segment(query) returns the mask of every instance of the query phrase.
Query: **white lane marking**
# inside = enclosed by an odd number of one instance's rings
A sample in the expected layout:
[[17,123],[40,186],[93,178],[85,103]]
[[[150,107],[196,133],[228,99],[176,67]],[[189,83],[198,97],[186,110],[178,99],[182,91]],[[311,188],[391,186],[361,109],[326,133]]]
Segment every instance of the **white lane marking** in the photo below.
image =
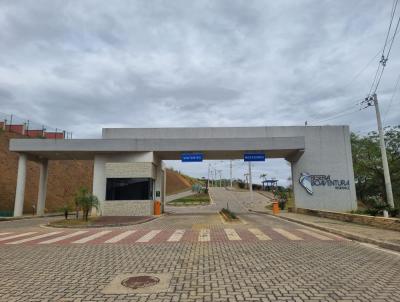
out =
[[86,243],[95,239],[103,236],[111,232],[112,231],[108,230],[106,231],[102,231],[91,235],[80,239],[72,242],[74,244],[79,244]]
[[198,240],[198,241],[202,242],[206,242],[210,241],[211,238],[210,233],[210,229],[201,229],[199,233]]
[[179,242],[182,238],[185,232],[185,230],[176,230],[170,237],[167,241],[170,242]]
[[233,229],[228,228],[223,230],[225,231],[225,232],[229,240],[234,241],[241,240],[241,239],[237,232]]
[[73,233],[72,233],[64,235],[64,236],[54,238],[46,241],[40,242],[37,244],[49,244],[57,242],[77,236],[89,232],[87,231],[78,231]]
[[303,240],[303,239],[283,229],[277,228],[273,228],[274,231],[285,237],[290,240]]
[[115,243],[120,241],[124,239],[132,234],[136,232],[136,230],[129,230],[131,231],[127,231],[123,232],[120,234],[105,241],[105,243]]
[[262,241],[271,240],[271,238],[265,234],[259,229],[255,228],[250,228],[252,229],[248,229],[251,233],[255,235],[258,239]]
[[19,244],[23,243],[40,239],[52,236],[63,232],[59,231],[56,231],[58,232],[52,232],[35,236],[33,237],[28,238],[15,241],[6,243],[7,244]]
[[333,239],[318,233],[307,229],[297,229],[297,230],[306,234],[315,238],[322,240],[333,240]]
[[162,231],[160,230],[153,230],[151,231],[137,240],[136,242],[148,242],[152,239],[159,233]]
[[0,238],[0,241],[3,241],[17,238],[26,236],[31,235],[36,233],[38,232],[26,232],[28,233],[24,233],[10,236]]
[[11,234],[11,232],[3,232],[5,233],[0,233],[0,236]]

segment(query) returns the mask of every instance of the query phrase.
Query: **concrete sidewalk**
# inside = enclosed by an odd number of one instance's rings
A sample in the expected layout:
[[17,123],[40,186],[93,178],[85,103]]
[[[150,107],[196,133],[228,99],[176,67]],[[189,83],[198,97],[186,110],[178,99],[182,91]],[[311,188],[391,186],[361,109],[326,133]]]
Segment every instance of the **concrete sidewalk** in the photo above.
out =
[[[278,215],[273,215],[279,218],[298,223],[318,229],[331,233],[342,236],[349,239],[374,244],[378,246],[400,252],[400,232],[382,229],[369,226],[335,220],[308,215],[293,213],[282,212]],[[266,214],[272,215],[272,212],[263,212]]]

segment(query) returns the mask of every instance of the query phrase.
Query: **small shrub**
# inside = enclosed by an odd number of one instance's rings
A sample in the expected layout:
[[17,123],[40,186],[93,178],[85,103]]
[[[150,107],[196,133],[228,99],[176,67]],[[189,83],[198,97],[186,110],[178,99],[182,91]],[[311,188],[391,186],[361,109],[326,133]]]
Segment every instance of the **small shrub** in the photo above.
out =
[[224,208],[220,211],[223,213],[229,218],[232,219],[237,219],[237,215],[228,209]]
[[71,206],[69,204],[65,204],[59,209],[62,213],[63,212],[65,219],[66,221],[68,218],[69,213],[71,210]]
[[78,192],[75,196],[75,204],[81,208],[83,212],[83,219],[87,222],[88,218],[89,213],[93,207],[97,209],[98,209],[99,205],[99,203],[98,198],[89,192],[88,189],[83,187]]

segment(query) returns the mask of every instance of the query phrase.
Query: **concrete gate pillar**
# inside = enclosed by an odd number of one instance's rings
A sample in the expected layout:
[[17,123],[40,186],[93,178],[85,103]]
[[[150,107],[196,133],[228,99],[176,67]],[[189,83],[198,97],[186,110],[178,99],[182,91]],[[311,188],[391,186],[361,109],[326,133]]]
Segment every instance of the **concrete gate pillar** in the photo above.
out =
[[162,211],[164,214],[165,210],[165,206],[166,186],[166,171],[162,163],[162,186],[161,195]]
[[16,192],[15,196],[14,213],[14,217],[22,216],[23,214],[24,198],[25,191],[26,173],[27,155],[25,154],[20,154],[19,156],[17,178]]
[[164,208],[165,190],[165,170],[164,165],[162,161],[159,161],[156,170],[155,190],[155,191],[160,193],[160,195],[159,196],[155,196],[155,200],[159,200],[161,203],[161,208],[162,212],[164,212]]
[[39,187],[38,193],[37,208],[37,215],[39,216],[43,216],[44,214],[45,205],[47,189],[48,169],[48,161],[49,160],[45,159],[40,162],[40,166]]
[[101,215],[102,211],[102,205],[106,198],[106,180],[105,171],[106,157],[101,155],[96,155],[94,160],[93,179],[93,189],[92,193],[98,198],[99,202],[99,208],[97,211],[94,207],[92,210],[91,215],[95,216],[97,215]]

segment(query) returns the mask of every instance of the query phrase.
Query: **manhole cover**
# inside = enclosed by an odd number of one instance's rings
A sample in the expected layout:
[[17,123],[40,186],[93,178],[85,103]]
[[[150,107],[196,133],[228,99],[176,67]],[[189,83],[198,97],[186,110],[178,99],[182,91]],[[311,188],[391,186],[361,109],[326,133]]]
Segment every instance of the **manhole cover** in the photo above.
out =
[[121,283],[123,286],[128,287],[134,289],[143,288],[153,286],[159,283],[160,279],[156,277],[143,275],[144,276],[137,276],[131,277],[124,279]]

